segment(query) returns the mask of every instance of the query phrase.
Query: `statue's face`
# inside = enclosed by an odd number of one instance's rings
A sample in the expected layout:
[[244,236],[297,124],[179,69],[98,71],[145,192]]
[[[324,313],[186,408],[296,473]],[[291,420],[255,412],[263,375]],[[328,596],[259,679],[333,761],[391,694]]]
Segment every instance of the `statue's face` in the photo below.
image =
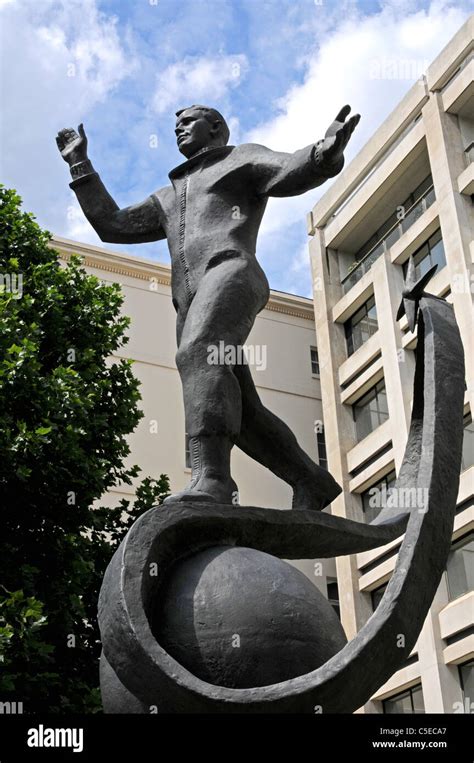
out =
[[177,119],[175,131],[179,151],[187,158],[189,158],[202,149],[214,143],[213,136],[214,131],[211,124],[199,110],[187,109],[180,114]]

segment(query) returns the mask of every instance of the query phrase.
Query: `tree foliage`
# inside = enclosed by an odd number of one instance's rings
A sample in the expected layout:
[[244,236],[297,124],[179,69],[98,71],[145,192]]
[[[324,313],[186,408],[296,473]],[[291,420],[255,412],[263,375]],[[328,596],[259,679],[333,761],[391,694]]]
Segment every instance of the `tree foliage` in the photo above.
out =
[[164,498],[169,488],[167,477],[142,480],[133,503],[123,499],[115,508],[97,507],[96,502],[107,490],[122,483],[130,485],[140,472],[137,466],[127,467],[123,463],[130,450],[126,439],[141,419],[139,383],[132,373],[131,361],[112,358],[125,343],[129,319],[121,315],[122,295],[118,284],[104,284],[97,278],[87,274],[76,256],[65,267],[58,263],[58,253],[49,246],[51,235],[39,227],[31,214],[21,211],[21,201],[16,192],[0,187],[0,700],[22,701],[26,712],[85,712],[99,709],[98,678],[99,637],[96,620],[97,599],[103,574],[113,552],[137,516]]

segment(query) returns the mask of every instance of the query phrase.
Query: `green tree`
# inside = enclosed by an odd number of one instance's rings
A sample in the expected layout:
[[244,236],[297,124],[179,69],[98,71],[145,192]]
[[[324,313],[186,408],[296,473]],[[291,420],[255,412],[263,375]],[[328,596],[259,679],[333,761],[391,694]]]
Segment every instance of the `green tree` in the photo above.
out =
[[163,500],[169,490],[168,477],[147,478],[139,485],[134,502],[123,500],[114,508],[92,507],[106,490],[121,483],[130,484],[140,471],[138,467],[125,468],[124,459],[130,453],[126,438],[141,418],[139,385],[128,360],[110,360],[127,339],[125,333],[130,320],[120,314],[122,299],[119,284],[107,285],[85,272],[76,256],[65,267],[58,264],[58,253],[49,246],[51,235],[38,226],[33,216],[21,211],[21,201],[15,192],[0,186],[0,635],[0,700],[23,701],[25,712],[92,712],[100,709],[98,681],[99,634],[96,621],[97,600],[103,574],[113,552],[139,514]]

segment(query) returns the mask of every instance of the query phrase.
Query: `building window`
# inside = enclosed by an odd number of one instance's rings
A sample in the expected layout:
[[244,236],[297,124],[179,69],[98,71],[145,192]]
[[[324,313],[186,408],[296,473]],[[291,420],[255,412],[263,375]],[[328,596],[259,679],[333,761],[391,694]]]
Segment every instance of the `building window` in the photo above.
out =
[[447,561],[446,571],[449,599],[453,600],[474,589],[474,533],[470,533],[453,545]]
[[472,705],[474,702],[474,660],[471,660],[458,666],[459,672],[460,683],[463,695],[463,699],[468,701],[465,703],[468,709],[464,711],[468,713],[472,711]]
[[[433,265],[438,264],[438,271],[445,267],[446,263],[444,248],[440,228],[413,254],[415,266],[415,270],[417,278],[423,276]],[[405,278],[407,272],[408,262],[403,265]]]
[[471,413],[464,417],[464,427],[462,453],[462,471],[463,471],[474,465],[474,426]]
[[328,600],[331,605],[334,609],[340,620],[340,614],[339,595],[337,579],[328,577],[326,581],[327,589],[327,594]]
[[417,685],[401,693],[383,701],[383,710],[384,714],[423,714],[425,711],[421,685]]
[[324,429],[324,425],[322,430],[316,432],[317,442],[318,458],[319,466],[327,470],[328,468],[327,456],[325,436]]
[[190,439],[187,433],[185,435],[185,468],[191,469],[191,462],[190,443]]
[[388,583],[387,583],[382,586],[371,591],[371,600],[373,612],[375,612],[381,601],[386,590]]
[[371,389],[352,406],[358,442],[363,439],[389,418],[385,386],[383,379]]
[[320,375],[319,359],[318,354],[318,350],[314,347],[310,347],[311,367],[311,371],[313,375]]
[[389,489],[394,483],[396,479],[396,474],[394,470],[388,474],[361,494],[362,507],[364,514],[364,518],[367,523],[371,523],[378,515],[384,506],[383,505],[384,495],[387,495]]
[[378,326],[375,302],[374,296],[371,296],[351,317],[344,325],[348,355],[351,355],[360,347],[378,330]]
[[345,294],[371,268],[372,264],[398,240],[434,202],[436,198],[430,174],[423,181],[392,213],[363,246],[359,249],[352,266],[342,281],[342,286]]

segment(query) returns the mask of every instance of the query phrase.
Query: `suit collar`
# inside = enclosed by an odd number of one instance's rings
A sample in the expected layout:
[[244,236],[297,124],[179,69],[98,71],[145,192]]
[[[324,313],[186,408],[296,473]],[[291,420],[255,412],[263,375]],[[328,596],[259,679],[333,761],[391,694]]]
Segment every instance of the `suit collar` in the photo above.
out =
[[203,150],[184,162],[172,169],[169,174],[170,181],[172,180],[199,164],[216,159],[221,158],[232,152],[235,147],[227,145],[225,146],[220,146]]

